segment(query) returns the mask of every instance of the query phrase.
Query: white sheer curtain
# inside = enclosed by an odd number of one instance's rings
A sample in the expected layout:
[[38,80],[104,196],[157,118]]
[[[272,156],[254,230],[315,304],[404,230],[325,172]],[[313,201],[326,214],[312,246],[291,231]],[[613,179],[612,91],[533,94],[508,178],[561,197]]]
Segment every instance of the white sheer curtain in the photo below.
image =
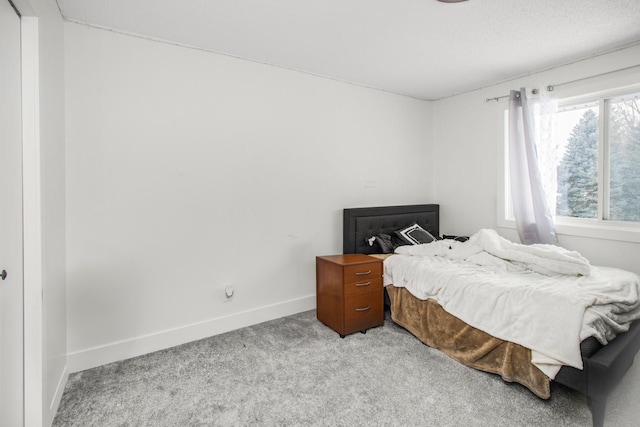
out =
[[[523,88],[519,91],[511,90],[509,98],[509,154],[510,190],[516,224],[521,241],[525,244],[543,243],[548,244],[556,244],[557,240],[553,219],[546,196],[540,169],[537,147],[541,126],[541,101],[539,97],[528,98],[527,89]],[[547,110],[545,105],[542,110]],[[552,195],[555,196],[555,190]]]

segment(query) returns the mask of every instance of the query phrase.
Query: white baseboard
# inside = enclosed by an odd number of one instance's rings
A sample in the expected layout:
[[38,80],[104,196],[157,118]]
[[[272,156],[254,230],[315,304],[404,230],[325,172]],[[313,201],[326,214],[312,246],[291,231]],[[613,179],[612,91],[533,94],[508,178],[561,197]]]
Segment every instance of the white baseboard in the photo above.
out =
[[69,373],[77,372],[110,363],[134,357],[227,332],[282,317],[314,309],[316,304],[316,294],[249,310],[189,325],[112,343],[67,354],[67,365]]
[[68,370],[68,365],[65,365],[57,384],[55,392],[48,409],[48,413],[45,419],[44,426],[51,426],[55,417],[58,408],[61,401],[68,378],[69,375]]

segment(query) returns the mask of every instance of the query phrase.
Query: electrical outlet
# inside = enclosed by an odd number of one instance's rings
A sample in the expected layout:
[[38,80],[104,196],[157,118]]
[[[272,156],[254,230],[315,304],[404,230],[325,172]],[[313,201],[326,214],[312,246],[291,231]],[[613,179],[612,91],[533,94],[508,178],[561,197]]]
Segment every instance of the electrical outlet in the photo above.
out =
[[232,301],[235,293],[235,289],[231,286],[226,286],[224,292],[225,290],[225,301]]

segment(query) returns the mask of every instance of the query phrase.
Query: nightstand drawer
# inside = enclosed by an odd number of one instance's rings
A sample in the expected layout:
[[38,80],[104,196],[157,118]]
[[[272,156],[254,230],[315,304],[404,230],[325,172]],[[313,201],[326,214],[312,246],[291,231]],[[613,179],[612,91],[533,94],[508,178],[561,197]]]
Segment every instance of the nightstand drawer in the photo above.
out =
[[381,325],[384,323],[383,302],[382,293],[378,290],[372,291],[356,295],[347,296],[345,300],[344,314],[345,314],[344,324],[345,334],[346,334]]
[[372,279],[378,278],[382,277],[382,262],[373,262],[371,263],[366,263],[354,265],[346,266],[344,268],[344,274],[343,279],[344,283],[347,283]]
[[369,292],[374,290],[380,292],[382,288],[382,278],[372,278],[366,279],[364,278],[354,282],[344,284],[344,295],[356,295]]

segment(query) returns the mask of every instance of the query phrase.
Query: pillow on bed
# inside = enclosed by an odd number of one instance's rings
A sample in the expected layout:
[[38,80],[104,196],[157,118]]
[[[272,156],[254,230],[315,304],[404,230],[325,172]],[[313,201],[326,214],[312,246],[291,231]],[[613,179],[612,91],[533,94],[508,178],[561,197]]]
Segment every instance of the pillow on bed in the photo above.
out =
[[416,223],[413,224],[400,230],[395,231],[395,234],[403,240],[408,243],[414,245],[426,243],[430,243],[437,240],[434,236],[420,226]]

